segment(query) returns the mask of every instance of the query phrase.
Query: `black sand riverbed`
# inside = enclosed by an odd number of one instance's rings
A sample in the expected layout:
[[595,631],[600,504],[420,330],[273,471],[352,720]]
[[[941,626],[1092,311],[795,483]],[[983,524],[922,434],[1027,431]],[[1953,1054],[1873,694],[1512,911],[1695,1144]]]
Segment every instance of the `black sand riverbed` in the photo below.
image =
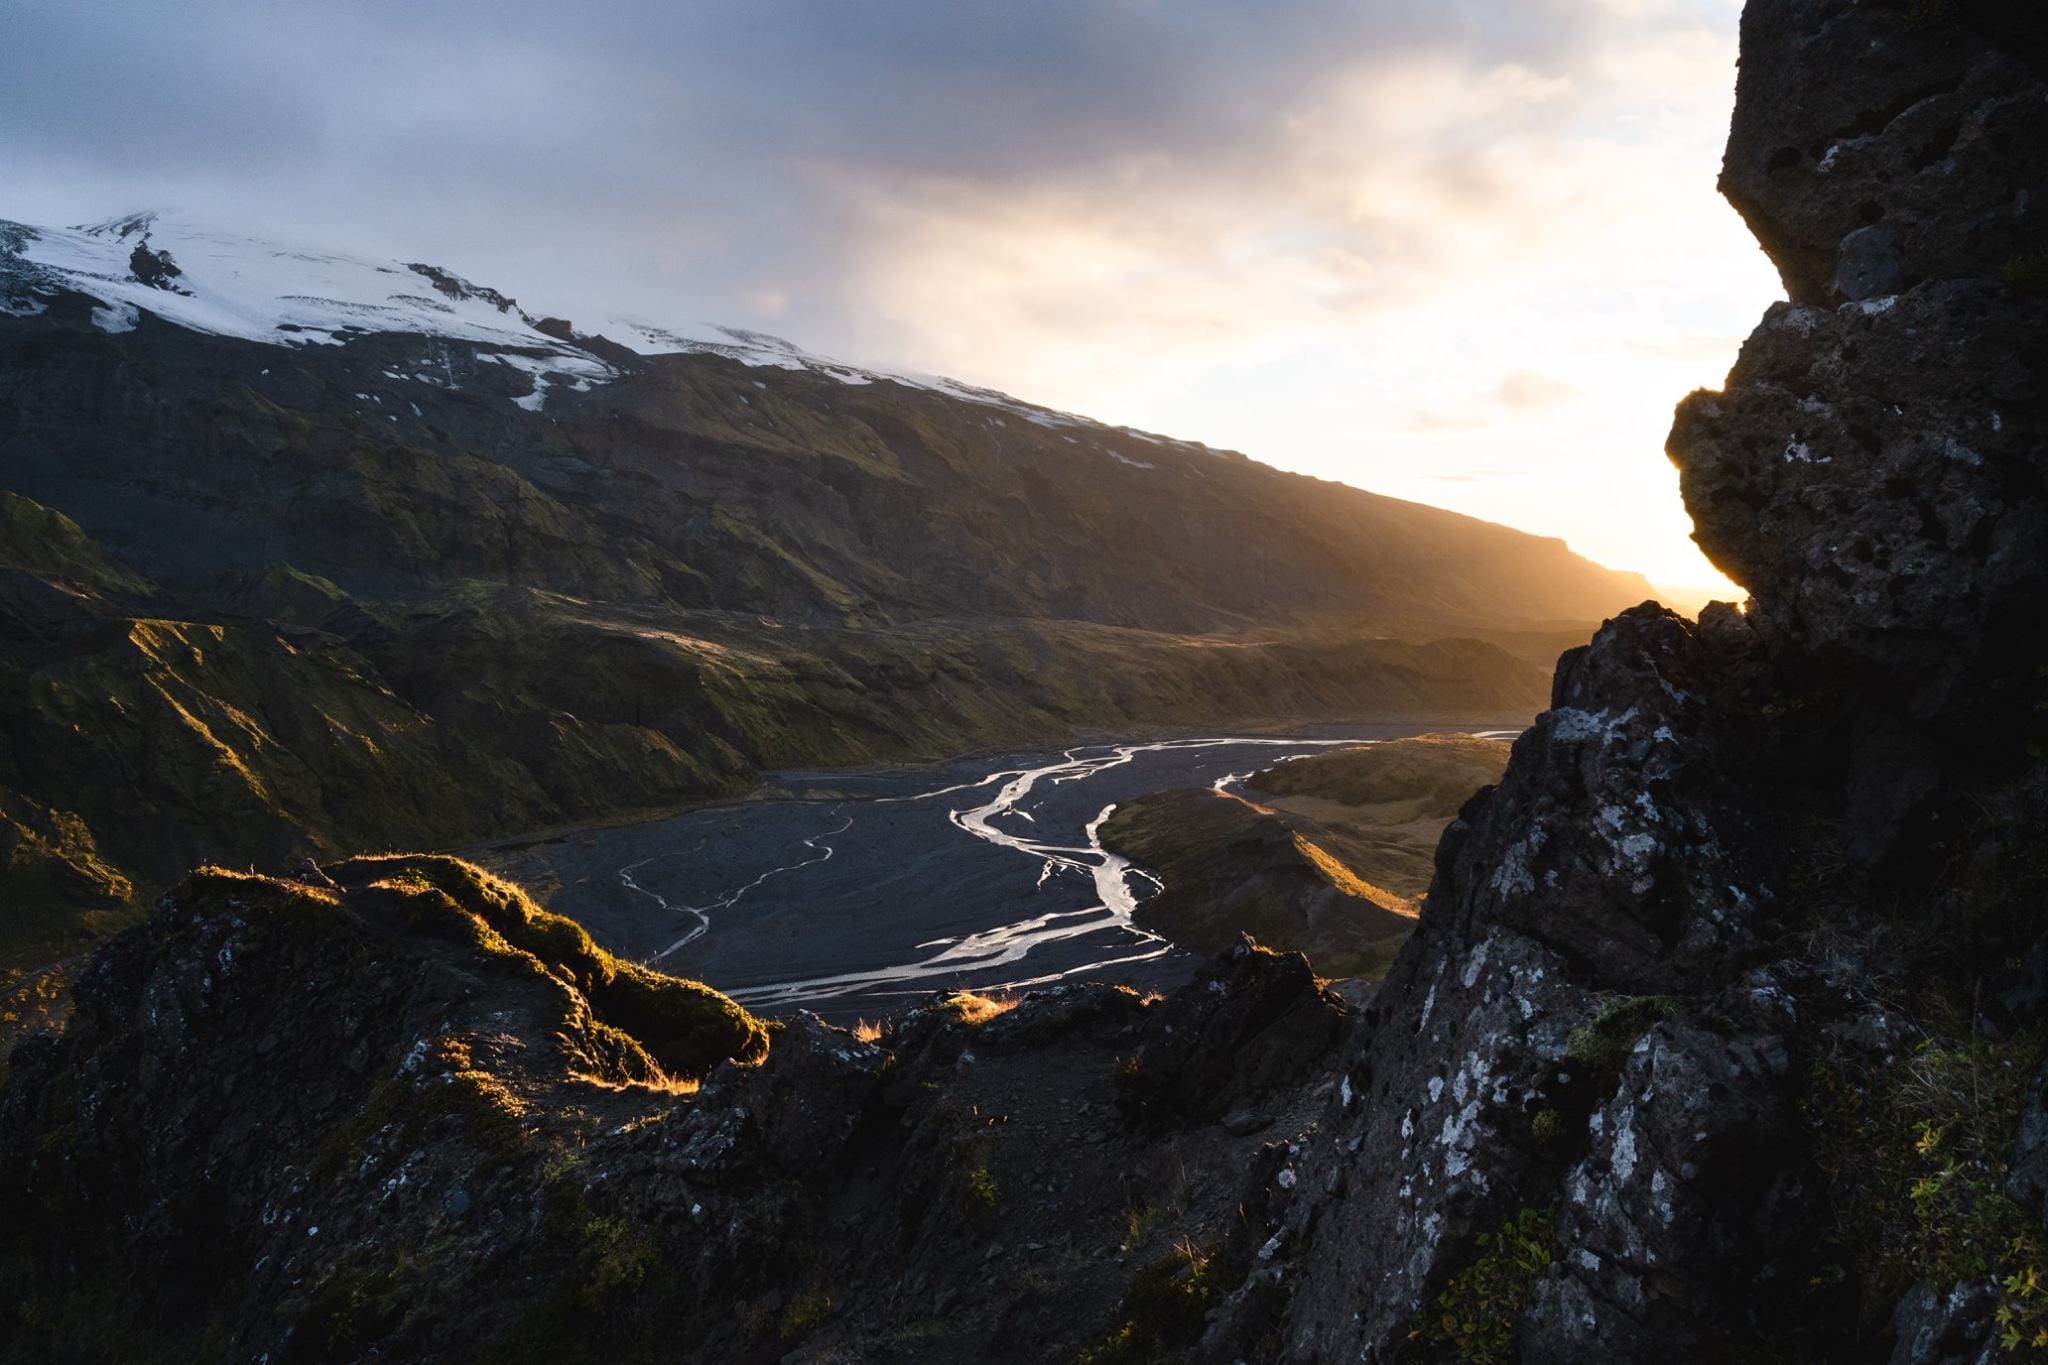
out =
[[1384,725],[1313,729],[1286,740],[1189,736],[1182,739],[970,759],[888,772],[774,773],[760,797],[650,822],[575,833],[472,855],[539,891],[615,952],[708,982],[771,1014],[807,1007],[838,1020],[881,1013],[938,989],[1020,987],[1060,980],[1119,980],[1142,986],[1177,984],[1190,970],[1188,958],[1128,924],[1128,908],[1157,889],[1154,880],[1095,847],[1089,826],[1112,804],[1164,789],[1204,785],[1339,741],[1388,740],[1430,727]]

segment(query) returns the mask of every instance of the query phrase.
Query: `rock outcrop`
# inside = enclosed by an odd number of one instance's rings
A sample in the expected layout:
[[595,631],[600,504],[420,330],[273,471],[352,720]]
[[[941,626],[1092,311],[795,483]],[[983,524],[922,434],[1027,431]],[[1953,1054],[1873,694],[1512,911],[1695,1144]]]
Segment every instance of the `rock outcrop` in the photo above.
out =
[[[1110,1337],[1187,1342],[1199,1335],[1207,1282],[1174,1282],[1170,1322],[1124,1304],[1128,1285],[1187,1266],[1175,1245],[1215,1247],[1234,1222],[1242,1173],[1267,1168],[1314,1113],[1350,1015],[1295,958],[1247,948],[1219,960],[1170,1003],[1111,986],[1060,987],[1014,1000],[942,997],[859,1037],[802,1015],[769,1030],[715,993],[610,959],[510,886],[449,858],[391,856],[307,869],[302,881],[200,872],[80,972],[69,1028],[22,1043],[0,1075],[0,1359],[321,1361],[926,1359],[1069,1359]],[[1256,1125],[1214,1123],[1224,1105],[1259,1114]]]
[[1259,1229],[1275,1252],[1234,1293],[1204,1342],[1204,1358],[1289,1360],[1750,1358],[1956,1360],[1985,1358],[1999,1332],[2031,1341],[2041,1315],[2025,1285],[2042,1264],[2041,1194],[2014,1165],[2025,1085],[2040,1061],[2040,764],[2048,684],[2048,311],[2035,291],[2048,95],[2034,38],[1974,6],[1816,3],[1751,4],[1725,186],[1783,272],[1794,301],[1771,308],[1726,383],[1680,405],[1670,444],[1703,549],[1752,595],[1745,611],[1716,605],[1691,624],[1648,604],[1616,619],[1559,667],[1552,709],[1517,742],[1506,776],[1446,833],[1418,932],[1378,997],[1299,1180],[1305,1191]]

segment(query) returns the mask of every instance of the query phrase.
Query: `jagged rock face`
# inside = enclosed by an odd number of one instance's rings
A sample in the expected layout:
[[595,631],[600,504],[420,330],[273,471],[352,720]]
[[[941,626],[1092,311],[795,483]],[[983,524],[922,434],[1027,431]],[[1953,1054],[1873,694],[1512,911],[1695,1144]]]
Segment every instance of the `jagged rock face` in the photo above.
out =
[[[2011,259],[2048,247],[2048,110],[2042,99],[2039,34],[2023,35],[2029,6],[1983,3],[1860,4],[1836,0],[1787,0],[1747,6],[1743,18],[1741,79],[1720,187],[1778,266],[1792,300],[1809,306],[1881,298],[1929,281],[1996,274]],[[1990,33],[1951,20],[1958,12],[1989,23]]]
[[[1670,444],[1703,550],[1753,595],[1762,624],[1783,650],[1837,659],[1918,722],[1949,720],[1945,743],[2024,715],[2034,701],[2027,683],[2043,653],[2035,610],[2048,577],[2048,345],[2037,278],[2048,259],[2048,99],[2039,16],[2024,6],[1843,5],[1837,0],[1750,6],[1744,17],[1743,71],[1722,185],[1782,270],[1793,303],[1772,308],[1748,343],[1722,394],[1696,394],[1680,407]],[[1935,16],[1946,12],[1986,21],[1985,29]]]
[[1838,308],[1777,305],[1748,343],[1724,393],[1698,393],[1681,405],[1670,443],[1703,548],[1754,595],[1754,617],[1781,652],[1800,656],[1808,670],[1856,674],[1856,685],[1886,707],[1967,747],[2000,727],[2034,727],[2032,681],[2044,649],[2035,611],[2048,581],[2048,402],[2040,384],[2044,361],[2041,304],[1989,280],[1926,284],[1896,298]]
[[[1264,1206],[1267,1255],[1215,1319],[1202,1358],[1289,1360],[1746,1358],[1764,1346],[1807,1359],[1986,1360],[1998,1291],[1982,1268],[1882,1301],[1839,1231],[1844,1214],[1811,1115],[1826,1103],[1818,1067],[1891,1065],[1903,1026],[1869,986],[1871,944],[1921,935],[1880,970],[1959,975],[1948,988],[1979,1032],[2011,1027],[2038,1004],[2037,868],[2021,860],[2042,730],[2042,623],[2048,620],[2048,320],[2025,264],[2040,247],[2048,117],[2038,43],[2007,10],[1817,2],[1750,5],[1724,187],[1780,266],[1795,301],[1770,309],[1722,391],[1682,404],[1670,444],[1702,547],[1753,596],[1747,612],[1711,607],[1694,627],[1651,606],[1626,613],[1560,666],[1552,709],[1517,742],[1507,773],[1447,830],[1419,930],[1382,990],[1295,1186],[1307,1196]],[[1978,958],[1928,943],[1926,920],[1946,920],[1994,945]],[[2041,1216],[2026,1168],[2010,1197]],[[2018,1001],[1994,1022],[1972,995]]]
[[[1690,1028],[1653,1033],[1654,1012],[1627,1031],[1629,1011],[1657,991],[1721,992],[1771,907],[1769,840],[1742,801],[1756,739],[1717,710],[1747,680],[1749,629],[1726,610],[1697,626],[1651,605],[1619,617],[1561,664],[1554,707],[1519,739],[1503,785],[1480,794],[1446,833],[1419,933],[1382,990],[1369,1041],[1350,1064],[1347,1092],[1300,1175],[1306,1189],[1343,1192],[1340,1199],[1296,1203],[1275,1230],[1298,1284],[1275,1346],[1302,1360],[1377,1359],[1408,1339],[1430,1298],[1469,1255],[1473,1239],[1561,1187],[1573,1192],[1562,1230],[1585,1274],[1557,1281],[1548,1325],[1559,1349],[1617,1349],[1658,1339],[1701,1347],[1718,1339],[1750,1284],[1689,1285],[1688,1271],[1733,1251],[1758,1252],[1744,1217],[1776,1180],[1759,1138],[1785,1110],[1786,1048],[1762,1026],[1728,1040]],[[1219,1360],[1247,1345],[1228,1315],[1211,1346]],[[1711,1227],[1678,1211],[1717,1210]],[[1630,1055],[1639,1034],[1655,1045]]]
[[1216,1118],[1279,1087],[1299,1081],[1340,1035],[1346,1011],[1335,995],[1318,983],[1304,955],[1260,950],[1248,939],[1220,954],[1202,991],[1186,991],[1167,1002],[1159,1036],[1137,1055],[1124,1095],[1126,1107],[1139,1117]]
[[[1681,405],[1671,443],[1703,547],[1753,594],[1769,633],[1788,647],[1864,669],[1918,719],[1938,719],[1965,683],[1982,695],[2019,665],[2041,652],[2033,610],[2048,582],[2048,395],[2042,394],[2042,304],[1985,279],[1931,282],[1897,297],[1838,307],[1778,304],[1751,338],[1723,393],[1698,393]],[[1990,719],[1968,710],[1958,718],[1972,726]]]
[[1430,899],[1430,929],[1457,942],[1478,942],[1494,924],[1531,936],[1586,964],[1595,986],[1632,991],[1668,989],[1698,967],[1751,940],[1769,899],[1752,811],[1744,807],[1752,736],[1720,704],[1754,667],[1746,654],[1753,638],[1745,622],[1725,608],[1709,611],[1698,626],[1648,604],[1607,623],[1591,645],[1561,659],[1551,708],[1517,744],[1512,769],[1517,778],[1477,802],[1445,833]]

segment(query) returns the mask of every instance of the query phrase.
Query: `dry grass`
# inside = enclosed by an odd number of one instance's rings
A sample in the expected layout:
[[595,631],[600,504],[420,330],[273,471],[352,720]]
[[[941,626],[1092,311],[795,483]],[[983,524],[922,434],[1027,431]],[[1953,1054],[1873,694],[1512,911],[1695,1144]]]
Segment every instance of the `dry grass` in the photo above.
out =
[[572,1072],[572,1079],[598,1090],[614,1093],[634,1092],[639,1093],[651,1092],[671,1096],[687,1096],[697,1094],[703,1085],[700,1079],[670,1075],[658,1070],[647,1078],[623,1082],[613,1080],[585,1071]]
[[1016,1008],[1020,1000],[1013,995],[993,996],[959,990],[944,997],[938,1003],[937,1008],[955,1017],[959,1022],[971,1026],[979,1026]]
[[1344,862],[1297,831],[1293,835],[1293,842],[1298,852],[1337,890],[1350,897],[1371,901],[1385,909],[1413,918],[1419,912],[1416,898],[1396,894],[1363,879]]

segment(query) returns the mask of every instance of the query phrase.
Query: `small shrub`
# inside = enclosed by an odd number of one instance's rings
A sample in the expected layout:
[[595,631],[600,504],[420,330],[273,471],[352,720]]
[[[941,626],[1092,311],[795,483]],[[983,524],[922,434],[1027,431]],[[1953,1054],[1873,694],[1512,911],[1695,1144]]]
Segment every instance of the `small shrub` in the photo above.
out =
[[830,1295],[820,1290],[814,1290],[796,1298],[784,1315],[780,1329],[780,1335],[785,1345],[793,1344],[812,1334],[831,1314],[835,1305]]
[[593,1307],[600,1306],[618,1295],[639,1287],[657,1260],[657,1250],[650,1232],[622,1218],[592,1217],[584,1225],[584,1242],[593,1262],[585,1298]]
[[1877,1321],[1905,1291],[1921,1281],[1944,1288],[1960,1280],[1997,1276],[2004,1288],[2000,1328],[2016,1334],[2009,1350],[2031,1360],[2036,1335],[2048,1333],[2048,1307],[2035,1221],[2006,1194],[2013,1136],[2043,1051],[2040,1038],[1930,1040],[1889,1064],[1833,1064],[1813,1067],[1806,1088],[1806,1120],[1838,1220],[1831,1239],[1860,1274],[1866,1321]]
[[2038,1247],[2030,1237],[2015,1241],[2008,1258],[2016,1268],[2001,1279],[2002,1301],[1994,1316],[2001,1345],[2011,1358],[2033,1360],[2048,1358],[2048,1283],[2044,1283],[2043,1258]]
[[970,1155],[961,1172],[961,1194],[962,1204],[972,1218],[979,1220],[993,1216],[1000,1199],[999,1189],[987,1166],[985,1157],[978,1151]]
[[1464,1365],[1505,1365],[1515,1359],[1520,1318],[1533,1299],[1539,1279],[1554,1259],[1555,1217],[1550,1212],[1525,1207],[1490,1234],[1482,1234],[1476,1239],[1477,1257],[1450,1280],[1429,1311],[1423,1326],[1415,1333],[1430,1343],[1450,1346]]
[[1184,1239],[1163,1259],[1138,1271],[1117,1309],[1117,1326],[1104,1341],[1081,1352],[1078,1365],[1143,1365],[1148,1362],[1179,1358],[1202,1337],[1205,1315],[1216,1290],[1211,1256]]
[[1126,1254],[1141,1245],[1154,1227],[1166,1217],[1168,1211],[1157,1204],[1147,1204],[1127,1210],[1125,1222],[1125,1235],[1121,1248]]

